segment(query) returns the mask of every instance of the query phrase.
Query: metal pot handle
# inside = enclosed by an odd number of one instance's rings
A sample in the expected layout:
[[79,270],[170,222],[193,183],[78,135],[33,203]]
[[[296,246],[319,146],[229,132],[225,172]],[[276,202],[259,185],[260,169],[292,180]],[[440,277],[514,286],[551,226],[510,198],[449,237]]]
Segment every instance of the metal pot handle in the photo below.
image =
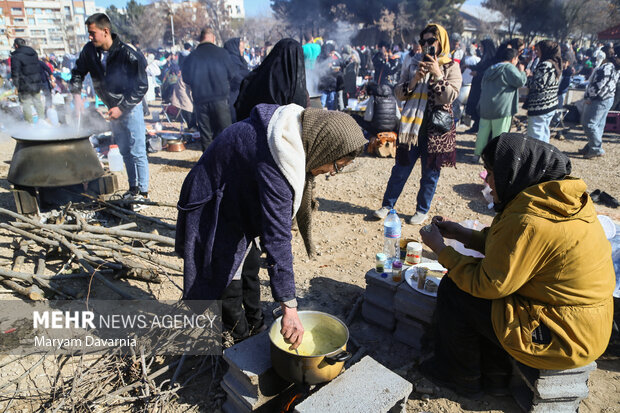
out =
[[337,363],[346,361],[352,357],[352,353],[344,350],[336,354],[329,356],[325,356],[324,360],[328,363],[328,364],[333,365]]

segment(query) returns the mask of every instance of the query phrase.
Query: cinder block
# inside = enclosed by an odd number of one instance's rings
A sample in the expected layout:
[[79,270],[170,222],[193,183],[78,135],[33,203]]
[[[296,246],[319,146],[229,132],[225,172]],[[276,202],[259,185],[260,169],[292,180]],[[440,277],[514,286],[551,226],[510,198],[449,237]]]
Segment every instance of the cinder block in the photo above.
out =
[[362,315],[364,319],[368,322],[379,326],[391,331],[394,329],[395,323],[395,317],[393,311],[387,310],[372,303],[365,299],[362,306]]
[[264,374],[271,368],[270,349],[268,330],[242,341],[228,349],[224,350],[223,355],[224,359],[231,368],[235,368],[239,370],[248,378],[252,385],[258,385],[260,377]]
[[254,410],[268,402],[293,385],[278,376],[273,369],[269,369],[266,374],[261,376],[260,381],[261,385],[254,386],[236,369],[229,369],[222,379],[222,384],[226,384],[227,388],[249,409]]
[[252,412],[252,409],[248,407],[240,397],[236,396],[232,390],[222,381],[222,387],[226,393],[226,400],[222,406],[223,413],[248,413]]
[[393,301],[396,290],[402,282],[394,282],[391,278],[391,274],[384,278],[373,269],[367,272],[365,277],[366,283],[365,300],[367,300],[378,306],[391,311],[393,307]]
[[340,413],[382,413],[402,411],[402,401],[408,398],[413,389],[412,384],[374,360],[367,356],[305,400],[296,407],[295,412],[300,413],[315,413],[319,412]]
[[423,344],[423,340],[427,330],[427,326],[422,323],[417,321],[398,311],[395,312],[396,324],[396,328],[394,334],[394,339],[411,347],[419,352],[422,350]]
[[394,296],[394,309],[416,319],[428,324],[430,324],[436,307],[436,298],[418,292],[413,289],[405,282],[398,287]]
[[224,358],[229,365],[229,369],[222,380],[227,386],[245,406],[252,410],[261,406],[292,385],[278,376],[271,364],[268,330],[264,332],[249,338],[229,348],[224,351]]
[[524,382],[534,392],[534,397],[543,400],[566,399],[582,399],[587,397],[589,392],[587,382],[591,371],[596,368],[596,363],[592,363],[587,366],[575,369],[557,370],[538,370],[517,362],[516,367],[517,372]]
[[519,406],[524,412],[531,413],[576,413],[578,410],[582,399],[568,399],[542,400],[535,397],[531,389],[522,381],[518,386],[512,388],[512,393],[515,400]]

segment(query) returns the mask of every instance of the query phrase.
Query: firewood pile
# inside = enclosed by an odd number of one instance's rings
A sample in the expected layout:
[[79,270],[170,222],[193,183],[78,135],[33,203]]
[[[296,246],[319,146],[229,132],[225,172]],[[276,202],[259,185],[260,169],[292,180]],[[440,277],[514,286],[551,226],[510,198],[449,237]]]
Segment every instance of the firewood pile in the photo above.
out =
[[[43,222],[40,217],[23,215],[0,207],[0,214],[10,218],[9,222],[0,223],[0,227],[16,235],[13,245],[14,257],[11,265],[0,265],[0,285],[30,300],[83,298],[88,294],[93,280],[97,280],[123,299],[137,299],[111,279],[135,279],[151,283],[162,283],[162,276],[182,275],[182,266],[165,257],[173,255],[174,238],[160,235],[156,228],[174,230],[175,226],[156,218],[143,215],[130,209],[120,201],[105,201],[93,198],[91,202],[65,205],[59,213]],[[88,289],[79,291],[69,286],[65,279],[89,279]],[[25,260],[35,263],[33,271],[23,271]],[[153,207],[172,207],[169,205],[146,201]],[[139,231],[140,226],[154,228],[151,232]]]

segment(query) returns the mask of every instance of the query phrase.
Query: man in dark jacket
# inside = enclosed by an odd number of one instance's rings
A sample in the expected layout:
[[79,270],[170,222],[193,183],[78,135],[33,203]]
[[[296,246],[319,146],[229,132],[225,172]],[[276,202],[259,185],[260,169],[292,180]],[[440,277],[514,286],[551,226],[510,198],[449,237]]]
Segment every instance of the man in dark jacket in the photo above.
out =
[[215,45],[215,35],[213,29],[209,27],[202,30],[198,47],[185,59],[182,69],[183,81],[188,84],[192,92],[197,125],[200,133],[203,150],[207,148],[218,134],[232,123],[229,104],[230,82],[234,75],[234,68],[226,50]]
[[11,75],[13,83],[17,90],[19,99],[22,107],[24,118],[27,122],[33,123],[32,106],[36,109],[39,119],[44,119],[44,107],[40,97],[41,86],[41,71],[38,56],[35,50],[26,45],[25,39],[17,38],[13,41],[15,50],[11,55]]
[[146,133],[143,113],[142,100],[148,88],[146,70],[146,61],[143,55],[130,46],[122,42],[116,34],[111,33],[111,24],[108,16],[102,13],[95,13],[86,20],[90,41],[84,47],[72,71],[70,86],[78,111],[83,108],[81,97],[82,84],[85,76],[90,73],[96,93],[107,107],[114,139],[124,159],[130,188],[123,198],[141,200],[148,199],[149,171],[145,140]]

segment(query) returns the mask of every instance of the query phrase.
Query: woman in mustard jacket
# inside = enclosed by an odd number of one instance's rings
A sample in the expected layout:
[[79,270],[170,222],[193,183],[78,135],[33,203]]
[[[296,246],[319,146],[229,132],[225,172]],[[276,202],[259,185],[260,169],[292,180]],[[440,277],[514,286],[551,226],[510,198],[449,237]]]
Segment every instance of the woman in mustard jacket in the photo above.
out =
[[[492,395],[505,393],[510,376],[511,358],[536,369],[569,369],[586,365],[598,358],[604,351],[610,338],[613,315],[612,293],[615,286],[611,249],[583,181],[570,176],[571,161],[554,146],[516,133],[506,133],[489,143],[482,155],[498,213],[490,227],[482,231],[475,231],[436,217],[429,232],[421,231],[423,241],[438,255],[440,263],[449,270],[439,286],[436,314],[436,330],[435,357],[422,364],[422,371],[433,380],[462,394],[472,395],[484,390]],[[484,259],[465,256],[444,245],[443,237],[455,239],[485,255]]]

